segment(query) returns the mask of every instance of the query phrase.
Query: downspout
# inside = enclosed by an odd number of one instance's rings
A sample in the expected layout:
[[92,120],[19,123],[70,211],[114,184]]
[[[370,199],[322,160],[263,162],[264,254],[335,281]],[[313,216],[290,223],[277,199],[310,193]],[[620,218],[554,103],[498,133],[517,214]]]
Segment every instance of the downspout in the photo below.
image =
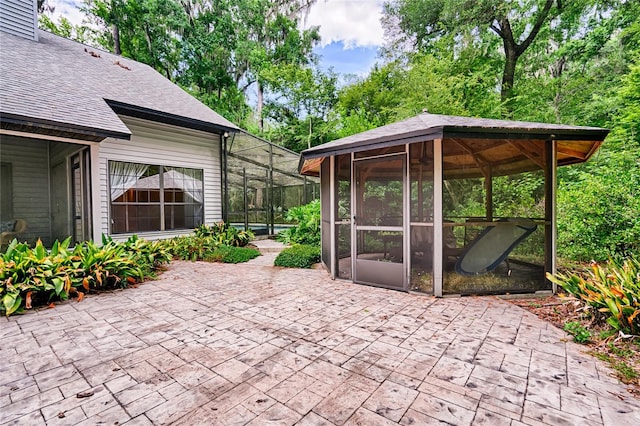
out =
[[229,135],[228,131],[221,135],[221,150],[220,157],[221,155],[222,178],[223,179],[222,186],[223,199],[222,214],[222,218],[224,223],[228,223],[229,198],[228,193],[228,180],[227,147]]

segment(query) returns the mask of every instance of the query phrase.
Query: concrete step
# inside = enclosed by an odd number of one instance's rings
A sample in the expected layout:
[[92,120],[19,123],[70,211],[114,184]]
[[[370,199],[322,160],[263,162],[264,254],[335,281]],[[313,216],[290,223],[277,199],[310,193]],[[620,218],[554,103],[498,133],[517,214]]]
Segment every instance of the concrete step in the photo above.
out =
[[266,253],[278,253],[288,246],[280,242],[274,240],[266,239],[256,240],[250,242],[250,244],[255,245],[261,253],[265,254]]

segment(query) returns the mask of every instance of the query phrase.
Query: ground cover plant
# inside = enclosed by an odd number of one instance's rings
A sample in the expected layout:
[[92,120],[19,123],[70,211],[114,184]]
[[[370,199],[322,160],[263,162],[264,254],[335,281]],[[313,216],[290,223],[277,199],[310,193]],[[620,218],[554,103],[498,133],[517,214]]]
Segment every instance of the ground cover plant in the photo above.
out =
[[50,250],[46,250],[40,239],[33,248],[26,244],[14,240],[0,258],[0,311],[7,316],[40,305],[48,304],[73,297],[77,297],[79,301],[89,292],[130,286],[155,276],[156,270],[171,259],[162,242],[149,242],[133,236],[123,243],[118,243],[105,236],[100,246],[90,241],[77,244],[69,249],[71,238],[55,242]]
[[309,268],[314,264],[320,262],[320,249],[318,246],[302,245],[299,244],[286,248],[278,254],[274,262],[275,267],[276,266],[295,268]]

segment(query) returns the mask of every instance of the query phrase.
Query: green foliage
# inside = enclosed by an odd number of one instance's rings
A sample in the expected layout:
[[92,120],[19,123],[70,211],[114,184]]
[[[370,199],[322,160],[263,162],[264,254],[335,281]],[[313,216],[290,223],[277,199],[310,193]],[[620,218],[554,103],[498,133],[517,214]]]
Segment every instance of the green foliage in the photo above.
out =
[[[259,93],[256,115],[262,131],[262,99],[280,96],[266,75],[272,67],[292,65],[303,68],[313,63],[312,47],[319,41],[318,27],[303,29],[299,21],[315,0],[220,0],[212,2],[203,2],[199,0],[140,0],[136,1],[84,0],[83,10],[92,26],[96,28],[95,42],[104,48],[152,66],[166,77],[178,83],[206,104],[238,124],[250,118],[250,112],[247,103],[247,90],[254,87]],[[48,20],[47,25],[71,36],[75,35],[65,23],[55,24]]]
[[206,225],[204,224],[195,229],[195,237],[210,237],[216,244],[239,247],[244,247],[256,236],[250,231],[244,231],[223,222],[220,222],[214,225]]
[[616,329],[627,333],[636,334],[640,331],[640,260],[631,256],[621,263],[611,260],[607,266],[602,266],[596,263],[592,264],[592,269],[583,275],[575,274],[560,274],[552,275],[547,273],[547,278],[594,309],[596,315],[603,315],[607,323]]
[[275,267],[276,266],[295,268],[309,268],[314,264],[320,262],[320,248],[316,246],[304,245],[295,245],[285,249],[279,253],[274,262]]
[[207,260],[225,263],[231,263],[235,264],[239,263],[243,263],[260,256],[260,252],[255,249],[247,247],[237,247],[224,245],[220,245],[214,250],[210,259]]
[[278,240],[288,244],[296,243],[297,244],[314,245],[319,246],[320,242],[320,200],[314,200],[306,205],[290,208],[287,215],[286,220],[296,224],[291,227],[278,233]]
[[95,31],[88,27],[80,25],[78,26],[72,24],[66,17],[61,16],[56,24],[47,14],[40,14],[38,21],[39,28],[46,30],[54,34],[67,38],[72,39],[85,44],[92,44],[96,37]]
[[252,231],[243,231],[222,222],[212,225],[202,225],[195,229],[195,235],[183,236],[164,241],[168,251],[175,259],[194,261],[200,260],[213,262],[234,263],[246,262],[259,255],[257,250],[245,247],[254,237]]
[[[640,253],[640,206],[640,164],[631,150],[620,153],[603,152],[597,162],[579,167],[563,170],[560,178],[558,194],[558,252],[560,256],[576,260],[587,261],[592,260],[603,261],[612,256],[625,256]],[[606,144],[603,150],[607,150]]]
[[97,41],[105,47],[124,56],[147,64],[153,67],[167,78],[172,79],[181,66],[181,39],[175,35],[182,33],[188,24],[188,16],[180,2],[173,0],[151,0],[129,1],[94,0],[85,0],[85,10],[93,20],[97,27],[104,29]]
[[213,254],[218,246],[218,242],[213,238],[209,236],[204,237],[192,236],[180,236],[165,241],[165,246],[174,259],[193,261],[205,260],[209,260],[213,258]]
[[55,241],[50,251],[46,250],[39,240],[33,249],[26,244],[19,244],[15,239],[0,257],[0,310],[8,316],[36,305],[58,300],[65,300],[74,295],[81,301],[87,292],[100,289],[123,288],[154,276],[155,270],[161,265],[168,262],[170,258],[162,243],[145,241],[133,236],[123,243],[117,243],[108,238],[103,238],[102,247],[92,242],[79,243],[73,249],[69,248],[71,237],[61,242]]
[[577,321],[572,322],[567,322],[564,326],[564,330],[573,335],[575,342],[583,344],[588,342],[591,337],[591,333]]

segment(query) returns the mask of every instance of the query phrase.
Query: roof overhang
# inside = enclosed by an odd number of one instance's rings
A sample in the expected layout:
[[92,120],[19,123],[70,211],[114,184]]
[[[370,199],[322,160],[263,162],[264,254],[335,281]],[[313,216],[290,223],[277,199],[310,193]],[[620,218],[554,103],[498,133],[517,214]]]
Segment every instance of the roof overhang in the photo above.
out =
[[[403,121],[341,139],[303,151],[301,155],[298,169],[301,174],[318,176],[322,159],[327,157],[437,139],[443,139],[443,153],[446,162],[448,156],[466,167],[464,171],[452,172],[456,165],[449,163],[450,176],[482,176],[484,171],[469,164],[490,164],[487,158],[481,158],[486,146],[490,145],[494,153],[498,153],[499,160],[496,164],[495,174],[512,174],[544,167],[544,145],[555,140],[558,152],[558,165],[562,166],[587,161],[599,147],[610,130],[600,128],[557,125],[542,123],[532,123],[501,120],[494,120],[425,114]],[[440,125],[433,124],[441,121]]]
[[107,99],[105,99],[108,105],[112,108],[115,113],[156,122],[173,125],[206,132],[220,134],[227,132],[237,132],[238,128],[229,127],[186,117],[129,104]]
[[112,131],[102,129],[76,125],[71,123],[65,123],[6,113],[0,113],[0,125],[2,129],[6,130],[64,138],[81,140],[85,141],[98,142],[110,137],[121,139],[129,140],[132,134],[128,133]]

